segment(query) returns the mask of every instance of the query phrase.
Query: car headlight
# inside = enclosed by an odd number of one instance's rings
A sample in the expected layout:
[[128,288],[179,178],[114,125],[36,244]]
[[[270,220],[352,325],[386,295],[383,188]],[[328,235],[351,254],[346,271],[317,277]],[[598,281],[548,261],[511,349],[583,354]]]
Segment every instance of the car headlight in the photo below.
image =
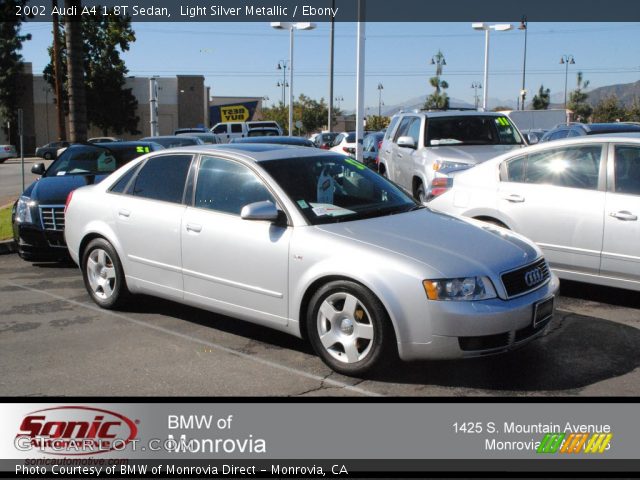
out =
[[29,197],[21,196],[18,201],[16,207],[16,213],[15,218],[16,222],[23,223],[32,223],[32,218],[30,204],[31,202]]
[[455,169],[461,169],[469,166],[469,164],[461,162],[452,161],[444,160],[435,160],[432,166],[433,170],[437,171]]
[[428,298],[431,300],[444,300],[465,301],[482,300],[494,298],[497,296],[495,289],[490,279],[486,277],[465,277],[458,278],[427,280],[423,280],[423,285]]

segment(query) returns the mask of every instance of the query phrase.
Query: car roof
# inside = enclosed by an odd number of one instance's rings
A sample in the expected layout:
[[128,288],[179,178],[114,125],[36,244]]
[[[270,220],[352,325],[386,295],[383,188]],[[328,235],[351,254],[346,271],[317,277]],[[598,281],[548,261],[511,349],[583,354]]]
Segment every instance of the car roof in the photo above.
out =
[[635,124],[623,123],[595,123],[583,125],[589,131],[594,133],[599,132],[635,132],[640,131],[640,125]]
[[444,111],[410,111],[400,112],[395,115],[425,115],[432,118],[437,117],[454,117],[477,116],[506,117],[506,114],[499,112],[492,112],[472,110],[448,110]]
[[142,141],[131,141],[109,142],[83,143],[72,144],[69,148],[80,146],[94,146],[105,147],[111,150],[118,150],[125,149],[129,147],[144,146],[150,146],[155,144],[151,141],[140,140]]
[[268,143],[288,145],[295,145],[304,146],[313,145],[313,142],[307,139],[299,137],[279,136],[257,136],[255,137],[251,137],[237,138],[232,140],[232,144],[255,143]]
[[324,157],[331,155],[343,157],[343,155],[319,149],[299,146],[284,145],[264,143],[231,143],[227,144],[205,145],[197,145],[171,148],[171,153],[212,154],[218,153],[239,156],[247,160],[257,162],[295,158],[318,157]]

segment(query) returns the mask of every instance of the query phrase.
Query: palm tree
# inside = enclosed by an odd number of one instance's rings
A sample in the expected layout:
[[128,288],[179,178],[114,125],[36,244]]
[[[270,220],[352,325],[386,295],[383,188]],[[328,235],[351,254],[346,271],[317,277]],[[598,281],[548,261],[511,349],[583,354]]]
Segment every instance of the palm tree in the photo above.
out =
[[66,44],[68,60],[67,64],[68,78],[68,83],[70,142],[79,142],[86,141],[87,137],[87,119],[86,96],[84,81],[83,48],[81,17],[80,13],[82,9],[81,0],[64,0],[65,10],[70,12],[73,6],[78,15],[66,15],[65,20]]
[[532,103],[533,109],[538,110],[546,110],[550,103],[550,88],[545,89],[543,85],[541,85],[537,95],[534,96]]

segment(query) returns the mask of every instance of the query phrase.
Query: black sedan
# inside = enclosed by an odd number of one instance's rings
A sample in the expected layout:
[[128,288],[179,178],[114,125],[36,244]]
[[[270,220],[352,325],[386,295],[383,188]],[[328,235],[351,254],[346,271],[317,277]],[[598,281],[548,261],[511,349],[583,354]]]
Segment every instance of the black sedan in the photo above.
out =
[[26,188],[13,207],[12,212],[13,233],[20,257],[28,261],[41,261],[60,260],[66,258],[67,250],[64,234],[65,219],[64,214],[66,200],[70,192],[82,186],[98,183],[118,168],[141,155],[162,149],[162,146],[151,142],[115,142],[108,144],[75,144],[68,147],[46,170],[43,163],[34,163],[31,172],[42,176]]

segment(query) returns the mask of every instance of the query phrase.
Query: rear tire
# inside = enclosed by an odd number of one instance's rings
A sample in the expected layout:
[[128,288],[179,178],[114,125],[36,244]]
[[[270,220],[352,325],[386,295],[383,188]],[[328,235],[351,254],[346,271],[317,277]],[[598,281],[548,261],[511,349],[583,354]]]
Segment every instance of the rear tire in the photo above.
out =
[[82,255],[81,266],[85,287],[94,302],[101,307],[107,309],[114,309],[122,307],[127,301],[131,295],[127,287],[122,264],[113,246],[106,240],[102,238],[96,238],[89,243]]
[[421,203],[425,203],[427,199],[426,189],[425,189],[424,185],[421,181],[416,187],[415,193],[414,194],[414,198]]
[[391,357],[396,341],[391,322],[381,302],[367,289],[361,285],[352,281],[333,281],[322,286],[312,297],[308,308],[306,322],[308,336],[313,347],[317,354],[330,368],[339,373],[350,376],[360,376],[379,366],[384,359]]
[[47,160],[51,160],[52,158],[52,154],[50,152],[46,152],[43,156],[44,159]]

